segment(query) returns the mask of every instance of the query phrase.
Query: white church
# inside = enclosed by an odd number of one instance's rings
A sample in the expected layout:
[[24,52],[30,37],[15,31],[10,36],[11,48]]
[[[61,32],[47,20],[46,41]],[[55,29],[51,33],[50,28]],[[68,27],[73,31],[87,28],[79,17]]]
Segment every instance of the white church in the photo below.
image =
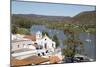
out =
[[39,48],[37,49],[42,50],[48,50],[50,52],[54,52],[56,47],[56,43],[53,41],[51,41],[53,40],[49,38],[45,33],[44,37],[40,31],[39,30],[36,34],[36,42],[35,40],[34,44],[37,44]]

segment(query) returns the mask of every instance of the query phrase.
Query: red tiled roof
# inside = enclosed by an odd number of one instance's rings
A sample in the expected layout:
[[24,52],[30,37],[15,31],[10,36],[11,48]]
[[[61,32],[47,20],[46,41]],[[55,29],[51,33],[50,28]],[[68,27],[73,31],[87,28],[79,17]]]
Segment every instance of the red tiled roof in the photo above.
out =
[[45,58],[38,56],[31,56],[31,57],[20,60],[13,58],[11,60],[11,66],[18,66],[25,65],[34,64],[38,64],[49,61],[47,58]]
[[58,56],[51,56],[50,55],[49,60],[51,64],[58,63],[60,60]]
[[25,35],[24,38],[27,38],[33,40],[31,41],[36,41],[36,36],[34,35]]

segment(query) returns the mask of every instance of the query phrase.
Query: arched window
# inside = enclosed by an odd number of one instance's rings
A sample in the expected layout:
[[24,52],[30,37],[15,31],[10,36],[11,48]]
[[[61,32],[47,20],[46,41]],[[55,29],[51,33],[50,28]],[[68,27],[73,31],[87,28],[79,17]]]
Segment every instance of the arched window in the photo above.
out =
[[45,48],[46,50],[47,48],[47,44],[46,42],[44,46]]

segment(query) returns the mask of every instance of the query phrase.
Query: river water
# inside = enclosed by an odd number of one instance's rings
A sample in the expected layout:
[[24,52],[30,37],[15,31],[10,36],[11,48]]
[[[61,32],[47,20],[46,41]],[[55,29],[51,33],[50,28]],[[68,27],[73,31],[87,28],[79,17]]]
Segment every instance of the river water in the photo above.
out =
[[[84,32],[85,33],[80,33],[79,36],[80,40],[82,41],[84,45],[83,44],[84,51],[80,53],[87,56],[93,59],[96,59],[96,35],[95,34],[91,34]],[[33,25],[31,28],[31,33],[34,33],[38,31],[43,32],[44,31],[48,32],[49,36],[57,35],[58,39],[59,39],[60,45],[59,47],[63,48],[64,47],[63,42],[67,37],[64,33],[63,30],[54,29],[50,29],[43,25]]]

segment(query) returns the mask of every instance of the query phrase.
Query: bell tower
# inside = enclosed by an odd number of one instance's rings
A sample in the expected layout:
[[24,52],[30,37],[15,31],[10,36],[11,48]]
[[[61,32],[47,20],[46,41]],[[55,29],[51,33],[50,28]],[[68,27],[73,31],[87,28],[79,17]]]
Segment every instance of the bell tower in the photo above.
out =
[[40,40],[42,38],[42,34],[39,30],[36,34],[36,40]]

